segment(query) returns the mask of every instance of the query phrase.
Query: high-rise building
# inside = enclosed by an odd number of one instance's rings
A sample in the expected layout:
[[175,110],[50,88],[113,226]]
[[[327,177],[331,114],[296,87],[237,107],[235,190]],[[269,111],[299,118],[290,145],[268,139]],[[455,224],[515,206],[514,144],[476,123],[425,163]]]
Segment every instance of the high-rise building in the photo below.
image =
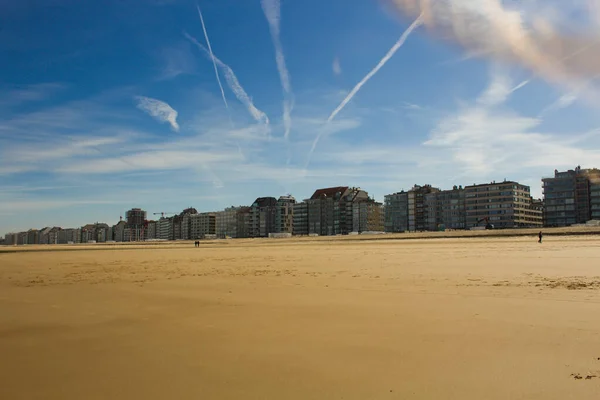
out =
[[309,225],[308,216],[308,204],[306,200],[301,202],[294,204],[293,209],[293,235],[301,236],[305,236],[309,234],[309,230],[308,223]]
[[384,228],[386,232],[395,233],[408,231],[408,192],[403,191],[387,195],[384,198],[384,212],[385,216],[384,221]]
[[417,231],[424,231],[428,230],[428,222],[427,209],[425,201],[425,196],[432,193],[436,193],[441,190],[430,185],[415,185],[412,189],[408,191],[408,230],[412,232]]
[[434,231],[450,229],[454,230],[459,229],[465,229],[466,225],[465,200],[465,190],[460,186],[454,186],[452,190],[433,191],[425,195],[426,219],[426,228],[430,231]]
[[590,201],[591,219],[596,220],[600,220],[600,176],[596,174],[590,177]]
[[163,240],[174,240],[173,217],[161,217],[156,223],[156,238]]
[[193,239],[191,232],[191,216],[195,215],[198,213],[196,209],[191,207],[182,211],[179,215],[174,217],[174,235],[175,239],[179,239],[188,240]]
[[352,232],[384,232],[384,205],[373,200],[368,201],[363,201],[352,203],[353,225]]
[[306,202],[308,207],[308,233],[324,236],[343,234],[348,234],[354,230],[353,223],[353,204],[363,202],[370,201],[367,192],[359,188],[343,186],[341,187],[334,187],[317,190]]
[[147,240],[153,240],[157,238],[157,226],[156,221],[150,220],[147,224],[145,232],[146,232],[145,235]]
[[31,229],[27,231],[27,244],[39,244],[39,231],[36,229]]
[[293,234],[294,208],[296,201],[294,197],[290,195],[286,195],[279,198],[277,202],[277,211],[276,215],[275,228],[277,233],[288,233]]
[[278,210],[278,201],[273,197],[260,197],[262,198],[257,198],[251,207],[250,237],[268,237],[270,233],[277,233],[276,224],[276,218]]
[[216,235],[216,213],[199,213],[195,214],[190,214],[189,218],[190,220],[190,240],[203,239],[208,236],[212,236]]
[[124,242],[126,238],[125,230],[127,229],[127,223],[121,219],[117,224],[113,226],[113,240],[117,242]]
[[496,228],[542,227],[541,213],[532,214],[532,200],[529,186],[523,185],[513,181],[503,181],[469,186],[465,186],[466,222],[467,228],[471,228],[492,225]]
[[554,171],[554,178],[542,178],[544,195],[544,225],[560,227],[587,222],[593,218],[593,212],[592,207],[599,208],[596,201],[597,193],[597,184],[600,179],[600,170],[596,169],[583,169],[579,166],[573,170],[563,171],[565,172]]
[[6,233],[4,239],[4,245],[16,245],[17,243],[17,234],[15,233]]
[[245,206],[233,207],[233,206],[217,213],[216,214],[216,234],[218,238],[248,238],[251,224],[251,208]]
[[127,241],[141,241],[145,240],[144,235],[145,228],[147,219],[146,220],[147,212],[139,208],[133,208],[126,212],[126,218],[129,240]]

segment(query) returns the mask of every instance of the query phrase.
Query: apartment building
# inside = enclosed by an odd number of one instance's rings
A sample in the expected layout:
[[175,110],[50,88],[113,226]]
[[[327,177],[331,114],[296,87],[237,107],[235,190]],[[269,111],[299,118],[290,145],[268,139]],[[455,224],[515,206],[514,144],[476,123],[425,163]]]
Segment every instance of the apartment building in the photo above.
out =
[[245,238],[249,237],[251,222],[251,207],[242,206],[234,207],[233,206],[216,213],[216,234],[218,238]]
[[543,225],[540,213],[535,214],[532,210],[532,200],[529,187],[513,181],[504,181],[485,184],[465,186],[466,222],[466,228],[473,228],[492,224],[496,228],[538,227]]
[[147,222],[147,224],[145,234],[146,240],[153,240],[157,238],[157,226],[156,221],[151,220]]
[[[596,169],[583,169],[579,166],[573,170],[560,172],[557,170],[554,171],[554,177],[542,179],[544,196],[544,225],[557,227],[573,225],[574,224],[585,223],[593,218],[592,203],[597,209],[597,183],[600,178],[600,170]],[[598,211],[594,214],[599,215]]]
[[80,229],[68,228],[67,229],[63,229],[59,232],[58,241],[59,244],[80,243],[81,241],[81,233]]
[[342,234],[343,235],[354,231],[353,204],[357,203],[370,201],[369,197],[367,192],[359,188],[344,186],[321,189],[315,191],[311,198],[306,201],[307,205],[308,233],[325,236]]
[[293,209],[293,235],[301,236],[305,236],[309,234],[308,208],[308,204],[307,200],[294,204]]
[[147,218],[147,212],[139,208],[132,208],[126,212],[126,222],[127,222],[125,234],[124,241],[144,241],[145,239],[144,235]]
[[434,231],[450,229],[454,230],[466,228],[465,190],[462,186],[455,186],[450,190],[432,191],[424,196],[426,226],[426,230]]
[[162,217],[156,221],[156,238],[163,240],[174,240],[173,217]]
[[4,237],[4,245],[16,245],[17,243],[17,234],[15,233],[6,233]]
[[177,239],[189,240],[193,239],[191,232],[191,216],[198,214],[197,209],[190,207],[183,210],[180,214],[173,217],[174,238]]
[[[127,225],[127,223],[121,219],[120,220],[117,224],[113,226],[113,240],[117,242],[124,242],[125,240],[125,232]],[[81,241],[81,237],[79,241],[80,242]]]
[[384,196],[384,228],[386,232],[395,233],[408,231],[408,193],[404,191],[395,193]]
[[39,231],[36,229],[31,229],[27,231],[27,236],[26,243],[29,244],[39,244]]
[[408,230],[412,232],[419,231],[424,231],[428,230],[428,222],[427,209],[425,201],[425,196],[432,193],[436,193],[441,190],[430,185],[426,184],[427,185],[415,185],[412,189],[408,191]]
[[192,240],[203,239],[207,236],[212,236],[216,235],[216,224],[216,213],[198,213],[196,214],[191,214],[189,218],[190,218],[190,233],[189,238]]
[[591,219],[596,220],[600,220],[600,178],[595,177],[590,180],[590,203]]
[[250,231],[249,233],[250,237],[268,237],[270,233],[277,233],[276,219],[279,207],[277,199],[273,197],[262,197],[256,199],[255,202],[251,205],[250,220]]
[[276,215],[275,224],[276,233],[288,233],[293,234],[294,208],[296,201],[294,197],[290,195],[285,196],[280,196],[277,202],[277,211]]
[[352,232],[384,232],[384,208],[382,203],[375,202],[373,199],[369,201],[356,202],[352,204],[353,226]]

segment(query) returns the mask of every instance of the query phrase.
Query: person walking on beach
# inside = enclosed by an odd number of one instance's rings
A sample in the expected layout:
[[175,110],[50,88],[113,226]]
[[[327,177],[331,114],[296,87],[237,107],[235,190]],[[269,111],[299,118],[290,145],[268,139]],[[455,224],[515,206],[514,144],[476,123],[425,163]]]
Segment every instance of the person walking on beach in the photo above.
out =
[[542,243],[542,241],[543,235],[541,230],[538,235],[539,241],[538,239],[538,243]]

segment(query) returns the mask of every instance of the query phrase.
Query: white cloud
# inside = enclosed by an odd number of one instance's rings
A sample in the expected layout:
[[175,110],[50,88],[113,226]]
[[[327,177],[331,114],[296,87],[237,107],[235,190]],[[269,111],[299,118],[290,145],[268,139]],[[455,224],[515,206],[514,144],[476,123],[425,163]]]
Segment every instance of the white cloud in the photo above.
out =
[[195,69],[195,60],[188,47],[188,46],[178,45],[162,49],[160,53],[161,61],[165,64],[158,79],[161,80],[166,80],[173,79],[184,74],[192,74]]
[[528,174],[540,172],[542,169],[549,170],[581,164],[593,165],[598,158],[598,150],[591,147],[583,148],[574,147],[573,139],[581,135],[576,132],[567,137],[541,132],[540,127],[542,121],[538,118],[525,117],[508,110],[499,110],[510,94],[511,81],[505,76],[494,75],[489,86],[477,100],[475,105],[462,107],[456,114],[442,119],[431,133],[430,138],[424,144],[429,147],[444,149],[452,157],[447,161],[459,164],[462,175],[476,178],[491,177],[497,174],[517,174],[527,170]]
[[51,83],[46,83],[22,85],[14,85],[0,95],[0,105],[7,106],[13,106],[28,102],[42,101],[52,96],[51,95],[60,90],[65,88],[65,85],[60,83],[50,82]]
[[168,103],[155,99],[142,96],[135,96],[138,103],[137,107],[157,120],[161,122],[168,122],[174,131],[179,131],[179,127],[177,120],[178,113]]
[[402,107],[409,110],[422,110],[423,108],[423,107],[417,104],[407,102],[403,102],[403,106]]
[[[534,75],[541,77],[547,81],[571,89],[582,81],[600,72],[600,61],[596,55],[600,44],[597,38],[600,33],[600,13],[597,1],[588,0],[573,2],[540,0],[522,1],[484,0],[473,1],[459,0],[393,0],[403,13],[412,16],[422,13],[429,32],[444,40],[451,40],[463,47],[471,56],[488,58],[496,61],[516,63],[532,71]],[[595,89],[587,87],[584,94],[597,105],[600,104],[600,97]]]
[[340,75],[342,72],[341,66],[340,62],[339,57],[335,57],[332,65],[332,69],[334,74],[336,75]]

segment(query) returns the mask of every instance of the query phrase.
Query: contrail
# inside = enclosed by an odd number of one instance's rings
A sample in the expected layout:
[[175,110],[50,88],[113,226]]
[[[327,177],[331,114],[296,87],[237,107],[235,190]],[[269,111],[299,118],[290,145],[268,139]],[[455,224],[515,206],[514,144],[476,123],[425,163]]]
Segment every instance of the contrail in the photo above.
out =
[[252,101],[239,82],[233,71],[228,65],[224,63],[216,56],[211,54],[208,49],[198,42],[195,38],[184,32],[185,37],[198,47],[209,59],[212,59],[223,72],[227,83],[229,87],[240,102],[245,105],[249,112],[256,121],[269,125],[269,118],[264,112],[255,107]]
[[[367,81],[378,72],[404,43],[412,31],[423,23],[423,13],[417,17],[417,18],[405,31],[398,40],[381,60],[352,90],[340,104],[331,114],[327,119],[326,124],[330,123],[335,117],[356,94]],[[304,168],[307,168],[310,163],[313,154],[324,130],[319,130],[318,134],[313,142],[307,158],[307,162]]]
[[292,90],[290,80],[289,73],[287,69],[280,39],[280,0],[261,0],[261,5],[266,18],[269,24],[270,31],[276,54],[276,63],[284,94],[283,109],[283,122],[285,131],[284,136],[286,140],[289,138],[292,123],[291,114],[294,103]]
[[335,117],[356,94],[367,81],[378,72],[404,43],[412,31],[423,23],[423,13],[417,17],[417,18],[405,31],[398,40],[381,60],[352,90],[335,110],[330,115],[327,120],[328,123],[335,118]]
[[225,95],[224,91],[219,75],[216,63],[207,32],[206,28],[201,11],[201,10],[198,4],[197,8],[202,27],[208,48],[209,53],[212,60],[216,77],[222,96],[225,106],[228,110],[228,104]]

